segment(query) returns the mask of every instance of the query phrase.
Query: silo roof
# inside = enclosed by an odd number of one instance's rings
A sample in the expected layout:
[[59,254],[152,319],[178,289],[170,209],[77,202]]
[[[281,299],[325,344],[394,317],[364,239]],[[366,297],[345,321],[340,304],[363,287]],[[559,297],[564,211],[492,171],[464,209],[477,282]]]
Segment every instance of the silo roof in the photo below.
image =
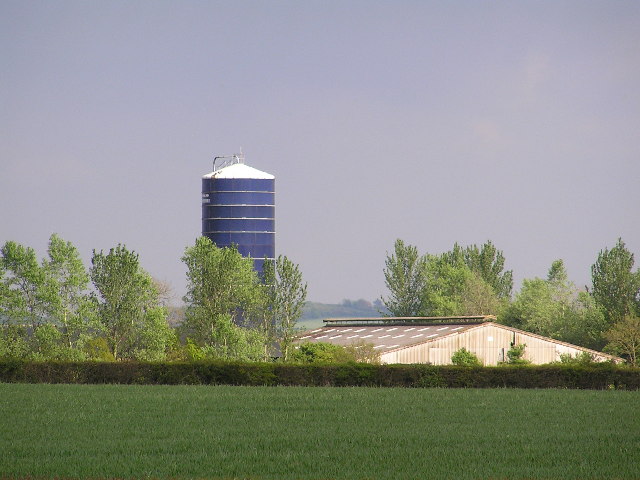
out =
[[238,179],[276,179],[273,175],[259,170],[242,163],[235,163],[210,173],[203,176],[203,178],[214,178],[221,179],[219,178]]

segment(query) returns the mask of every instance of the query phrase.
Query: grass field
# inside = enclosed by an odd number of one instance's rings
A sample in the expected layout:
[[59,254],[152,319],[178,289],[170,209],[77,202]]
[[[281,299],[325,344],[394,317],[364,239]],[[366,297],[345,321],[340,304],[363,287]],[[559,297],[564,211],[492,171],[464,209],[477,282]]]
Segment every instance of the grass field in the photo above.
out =
[[547,390],[473,390],[199,386],[44,385],[0,384],[0,473],[6,476],[66,477],[241,478],[287,479],[308,478],[376,478],[640,478],[640,392]]

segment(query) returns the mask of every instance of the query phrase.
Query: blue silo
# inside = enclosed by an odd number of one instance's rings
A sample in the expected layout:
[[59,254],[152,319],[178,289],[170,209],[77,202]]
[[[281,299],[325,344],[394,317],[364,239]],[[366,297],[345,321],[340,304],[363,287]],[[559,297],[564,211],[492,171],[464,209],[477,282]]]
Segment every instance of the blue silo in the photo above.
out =
[[[237,246],[239,253],[254,260],[254,268],[261,274],[265,257],[269,259],[275,259],[275,177],[244,164],[243,155],[234,155],[229,157],[215,157],[213,172],[202,177],[202,235],[207,237],[219,247]],[[216,169],[216,164],[220,159],[224,160]]]

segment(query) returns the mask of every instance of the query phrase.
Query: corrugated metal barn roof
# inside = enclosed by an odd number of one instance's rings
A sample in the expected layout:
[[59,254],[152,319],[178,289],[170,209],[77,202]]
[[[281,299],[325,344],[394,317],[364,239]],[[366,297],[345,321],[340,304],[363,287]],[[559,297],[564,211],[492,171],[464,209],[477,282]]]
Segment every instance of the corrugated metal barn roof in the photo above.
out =
[[305,333],[297,339],[303,342],[328,342],[343,346],[361,342],[373,344],[375,348],[384,351],[419,344],[440,337],[462,332],[478,325],[474,324],[468,324],[454,325],[419,325],[409,326],[405,325],[385,326],[356,326],[352,327],[342,326],[328,326]]

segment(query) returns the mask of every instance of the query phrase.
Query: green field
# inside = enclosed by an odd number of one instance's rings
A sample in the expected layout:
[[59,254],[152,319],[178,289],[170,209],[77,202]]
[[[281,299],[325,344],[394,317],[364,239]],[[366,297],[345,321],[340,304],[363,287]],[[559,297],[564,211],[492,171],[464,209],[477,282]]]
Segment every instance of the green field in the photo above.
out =
[[0,384],[0,471],[4,476],[158,478],[263,478],[267,479],[330,478],[640,478],[640,392],[610,391],[401,389],[195,386],[48,385]]

